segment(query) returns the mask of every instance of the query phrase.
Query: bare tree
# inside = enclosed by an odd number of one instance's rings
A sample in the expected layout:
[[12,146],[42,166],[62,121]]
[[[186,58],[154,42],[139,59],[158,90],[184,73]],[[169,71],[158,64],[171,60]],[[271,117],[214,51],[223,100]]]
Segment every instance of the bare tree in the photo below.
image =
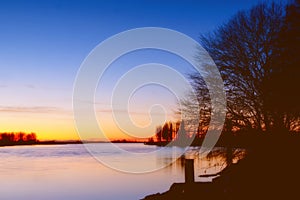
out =
[[[225,84],[227,99],[227,107],[228,111],[227,116],[233,129],[254,129],[262,131],[269,131],[276,127],[274,124],[277,114],[270,106],[270,80],[274,71],[278,66],[275,62],[280,55],[281,48],[279,44],[280,38],[280,34],[284,26],[284,11],[283,7],[274,3],[269,4],[263,3],[254,7],[248,11],[242,11],[237,14],[227,23],[208,36],[202,36],[201,39],[202,44],[211,55],[219,69]],[[196,75],[192,75],[191,78],[199,93],[202,102],[208,101],[207,92],[201,79]],[[209,113],[208,103],[202,103],[203,107],[202,111],[204,110]]]

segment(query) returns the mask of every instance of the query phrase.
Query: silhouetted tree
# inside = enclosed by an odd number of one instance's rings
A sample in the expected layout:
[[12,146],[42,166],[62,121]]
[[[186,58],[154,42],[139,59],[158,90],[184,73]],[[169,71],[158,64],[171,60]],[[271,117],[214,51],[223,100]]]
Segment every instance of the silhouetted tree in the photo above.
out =
[[168,140],[171,141],[172,141],[173,137],[173,127],[172,122],[169,122],[169,133]]
[[19,142],[23,142],[25,139],[25,134],[26,133],[20,132],[16,135],[18,136],[18,140]]
[[26,144],[32,144],[37,142],[37,137],[35,133],[25,134],[27,133],[21,132],[15,133],[11,132],[13,133],[0,133],[0,145],[9,145]]
[[286,15],[284,21],[284,25],[279,36],[278,42],[279,50],[279,54],[277,57],[273,58],[275,65],[270,81],[266,88],[269,95],[267,99],[269,107],[268,109],[272,110],[274,117],[274,125],[279,132],[283,132],[287,130],[300,130],[300,96],[296,93],[299,89],[300,81],[299,77],[300,71],[300,60],[299,56],[300,48],[300,0],[293,2],[286,7]]
[[160,126],[159,125],[156,129],[156,137],[157,141],[161,142],[162,140],[162,127]]
[[[206,84],[203,78],[200,74],[190,74],[189,76],[192,81],[191,83],[194,89],[197,94],[197,96],[193,95],[189,95],[186,99],[182,99],[181,103],[182,107],[180,112],[184,112],[189,114],[190,115],[185,117],[191,121],[193,121],[198,113],[195,113],[199,111],[199,123],[197,129],[197,134],[198,136],[206,134],[211,118],[211,104],[209,92],[207,88]],[[196,108],[199,106],[200,110]],[[197,102],[196,104],[194,103]]]
[[148,138],[148,142],[151,143],[155,142],[154,141],[153,137],[149,137],[151,138]]
[[31,134],[27,134],[26,137],[26,141],[36,142],[37,140],[36,134],[34,133],[29,133]]
[[177,138],[176,138],[178,141],[182,141],[186,140],[187,136],[185,128],[185,124],[183,120],[182,121],[180,124],[180,126],[177,134]]
[[[227,96],[227,118],[230,119],[232,129],[254,129],[262,131],[266,131],[275,130],[281,122],[289,118],[286,114],[291,112],[278,112],[272,104],[273,94],[276,88],[271,84],[273,79],[273,74],[278,71],[283,71],[286,66],[286,62],[278,66],[278,58],[282,59],[282,46],[281,37],[285,24],[284,9],[280,5],[273,3],[263,3],[254,7],[248,11],[242,11],[237,14],[227,23],[219,28],[210,35],[201,37],[201,43],[211,55],[219,69],[224,82]],[[200,122],[199,133],[207,126],[210,120],[210,114],[211,108],[209,94],[205,83],[199,73],[190,75],[193,85],[198,94],[197,100],[200,104]],[[290,83],[290,88],[293,88],[289,94],[291,96],[295,96],[295,88],[300,84]],[[184,109],[190,109],[195,99],[187,101]],[[282,78],[279,82],[285,88],[289,86],[284,83],[287,79]],[[286,97],[277,95],[277,102],[282,102]],[[289,100],[284,103],[289,104]],[[293,26],[299,28],[299,26],[295,25]],[[290,31],[294,34],[296,32]]]
[[162,132],[162,138],[166,141],[168,141],[169,135],[169,124],[167,122],[163,125]]

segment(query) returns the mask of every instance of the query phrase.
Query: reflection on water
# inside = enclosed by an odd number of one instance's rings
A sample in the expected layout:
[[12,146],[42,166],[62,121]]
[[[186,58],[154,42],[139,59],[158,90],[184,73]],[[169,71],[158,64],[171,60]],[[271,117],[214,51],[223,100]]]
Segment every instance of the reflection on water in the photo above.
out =
[[[184,157],[179,158],[175,162],[160,170],[154,172],[141,174],[135,174],[123,173],[109,168],[100,163],[87,152],[83,145],[52,145],[50,146],[26,146],[4,147],[0,147],[0,176],[1,180],[0,185],[0,189],[1,199],[10,200],[28,199],[33,200],[61,200],[70,199],[74,200],[125,199],[140,199],[149,194],[167,191],[173,182],[184,182]],[[224,162],[226,160],[222,149],[215,149],[213,153],[207,158],[200,159],[195,155],[195,175],[196,181],[207,181],[208,179],[198,178],[200,174],[216,173],[225,167]],[[162,153],[158,154],[154,161],[150,158],[145,157],[142,161],[143,165],[153,165],[153,162],[159,166],[167,164],[183,150],[173,147],[172,148],[164,149]],[[127,148],[134,152],[140,152],[145,153],[162,147],[148,146],[141,144],[120,144],[123,148]],[[93,144],[99,146],[99,149],[105,149],[104,154],[117,162],[120,161],[123,155],[115,154],[109,150],[105,144]],[[130,158],[131,165],[141,165],[141,160]],[[198,148],[190,150],[196,154]]]
[[[194,159],[194,165],[195,181],[198,182],[211,182],[213,177],[199,177],[200,175],[215,174],[223,170],[227,165],[228,160],[227,149],[225,148],[214,148],[212,152],[209,153],[207,157],[202,157],[199,155],[200,149],[200,147],[193,147],[189,149],[188,149],[186,154],[185,154],[178,159],[170,165],[168,165],[165,169],[165,170],[176,171],[184,174],[185,158]],[[233,148],[231,158],[232,156],[232,163],[236,163],[237,162],[245,156],[245,150],[241,149],[234,149]],[[169,157],[164,157],[157,160],[161,160],[166,164],[168,164],[171,158]]]

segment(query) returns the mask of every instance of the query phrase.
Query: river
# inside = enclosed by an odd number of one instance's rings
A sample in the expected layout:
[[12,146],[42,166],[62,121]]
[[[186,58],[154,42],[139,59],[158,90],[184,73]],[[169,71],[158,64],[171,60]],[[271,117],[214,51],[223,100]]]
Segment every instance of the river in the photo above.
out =
[[[180,158],[170,164],[168,163],[174,156],[174,152],[180,152],[180,148],[176,147],[170,147],[166,148],[153,146],[147,146],[141,143],[125,144],[118,144],[121,148],[136,152],[146,153],[151,151],[160,150],[164,153],[154,158],[145,156],[143,160],[127,157],[125,162],[123,153],[115,153],[109,144],[103,143],[95,144],[87,144],[105,150],[97,152],[99,155],[103,155],[114,163],[121,163],[116,166],[122,166],[126,167],[128,163],[132,166],[159,166],[157,170],[151,172],[139,173],[130,173],[113,169],[107,163],[103,163],[92,156],[82,144],[59,145],[14,146],[8,147],[0,147],[0,199],[5,200],[64,200],[68,199],[77,200],[119,200],[117,199],[128,200],[141,199],[147,195],[168,190],[173,182],[184,182],[184,159]],[[195,175],[196,181],[210,181],[209,179],[199,178],[198,175],[208,173],[216,173],[225,167],[224,162],[224,158],[219,156],[213,156],[209,158],[200,158],[195,155]],[[197,152],[197,148],[192,148],[190,152]],[[161,168],[165,162],[166,167]]]

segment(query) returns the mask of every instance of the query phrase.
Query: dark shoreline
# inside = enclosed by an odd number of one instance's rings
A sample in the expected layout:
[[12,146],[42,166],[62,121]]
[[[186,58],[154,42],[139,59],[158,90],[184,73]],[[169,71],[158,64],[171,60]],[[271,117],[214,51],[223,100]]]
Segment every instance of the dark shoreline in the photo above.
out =
[[[248,143],[239,144],[234,142],[227,146],[227,149],[244,146],[246,151],[246,156],[235,164],[231,163],[225,170],[220,172],[218,177],[214,178],[212,182],[206,183],[199,182],[187,183],[174,183],[170,186],[169,190],[162,193],[150,194],[142,200],[179,200],[184,199],[195,200],[200,198],[207,199],[239,200],[242,199],[294,199],[298,194],[298,182],[300,179],[300,164],[298,161],[300,150],[300,135],[290,135],[284,136],[266,136],[248,137]],[[222,140],[218,144],[224,144]],[[226,145],[215,145],[226,147]],[[156,145],[154,142],[150,145]]]
[[57,145],[74,144],[82,144],[82,142],[80,141],[42,141],[34,142],[30,141],[28,142],[0,142],[0,147],[15,146],[26,146],[43,145]]
[[78,140],[74,141],[64,141],[50,140],[48,141],[35,141],[13,142],[4,142],[0,141],[0,147],[17,146],[26,146],[43,145],[60,145],[75,144],[79,144],[96,143],[143,143],[145,142],[134,141],[118,140],[109,142],[103,141],[82,141]]

